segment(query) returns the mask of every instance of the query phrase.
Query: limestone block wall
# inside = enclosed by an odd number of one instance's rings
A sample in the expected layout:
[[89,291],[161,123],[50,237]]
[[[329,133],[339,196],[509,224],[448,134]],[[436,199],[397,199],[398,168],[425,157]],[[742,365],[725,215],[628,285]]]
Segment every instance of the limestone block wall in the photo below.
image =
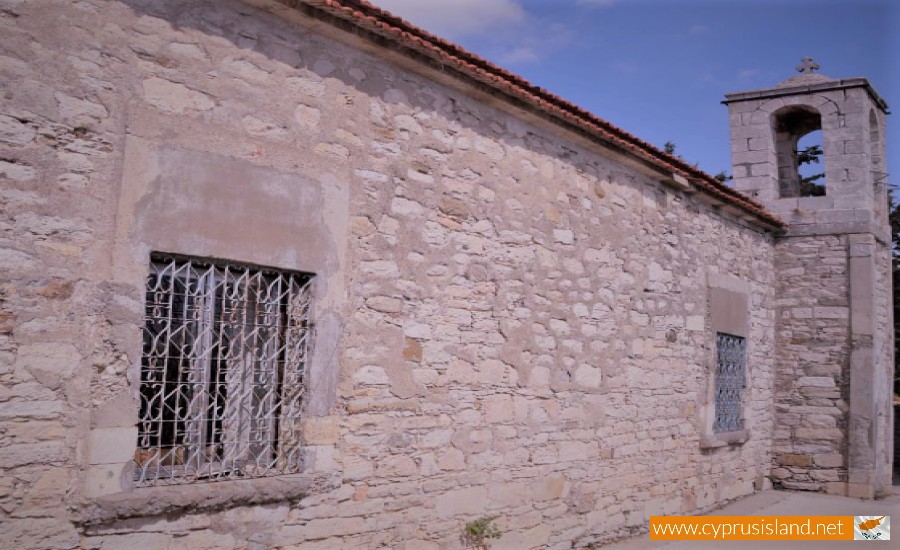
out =
[[[651,514],[696,512],[754,491],[769,472],[773,422],[774,279],[772,237],[692,196],[673,192],[644,169],[571,134],[385,54],[320,22],[299,17],[293,23],[239,1],[1,1],[0,12],[2,223],[0,329],[0,539],[17,548],[459,548],[465,522],[493,514],[504,535],[494,548],[574,548],[643,528]],[[145,277],[153,250],[315,271],[322,283],[316,294],[317,338],[305,440],[304,476],[145,489],[130,488],[129,461],[134,448]],[[716,337],[709,321],[709,282],[711,276],[747,288],[749,351],[745,414],[750,439],[741,444],[700,449]]]
[[776,409],[773,449],[775,466],[772,471],[773,480],[787,489],[843,491],[847,476],[846,456],[849,401],[849,341],[850,311],[846,283],[849,273],[848,245],[846,236],[788,238],[776,245],[775,266],[781,275],[777,283],[777,340],[780,352],[776,360],[777,368],[775,377]]
[[[777,358],[773,481],[788,489],[818,490],[839,494],[853,493],[868,497],[883,492],[890,484],[892,437],[892,421],[889,411],[892,365],[890,292],[887,247],[864,235],[820,235],[779,240],[775,248],[775,265],[780,275],[777,285]],[[874,365],[870,374],[853,367],[862,357]],[[875,295],[870,308],[865,297]],[[854,423],[854,413],[863,418]]]

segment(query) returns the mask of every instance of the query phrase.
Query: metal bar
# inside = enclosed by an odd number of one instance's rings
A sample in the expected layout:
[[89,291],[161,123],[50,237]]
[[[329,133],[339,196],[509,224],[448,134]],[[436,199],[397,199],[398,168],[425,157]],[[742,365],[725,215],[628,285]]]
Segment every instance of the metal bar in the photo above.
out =
[[746,383],[746,339],[741,337],[717,332],[715,390],[716,403],[713,430],[719,433],[744,430],[742,396]]
[[200,482],[284,474],[299,471],[299,429],[310,335],[310,294],[312,275],[283,272],[206,261],[154,256],[148,277],[140,394],[142,399],[137,450],[136,484],[140,486]]

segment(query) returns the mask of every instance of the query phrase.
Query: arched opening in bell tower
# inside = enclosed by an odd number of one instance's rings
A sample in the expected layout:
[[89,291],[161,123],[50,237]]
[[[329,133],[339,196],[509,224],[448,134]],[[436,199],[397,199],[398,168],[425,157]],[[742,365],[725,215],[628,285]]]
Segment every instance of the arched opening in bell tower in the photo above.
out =
[[821,115],[815,108],[800,105],[783,108],[773,114],[773,124],[778,171],[779,197],[786,198],[824,196],[826,192],[825,177],[824,143],[822,129]]

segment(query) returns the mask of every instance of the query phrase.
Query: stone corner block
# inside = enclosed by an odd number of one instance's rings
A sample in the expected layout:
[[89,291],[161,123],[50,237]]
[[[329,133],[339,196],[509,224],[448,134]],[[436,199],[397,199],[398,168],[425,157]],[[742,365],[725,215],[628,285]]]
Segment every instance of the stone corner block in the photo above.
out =
[[324,417],[312,417],[304,419],[302,423],[302,433],[303,440],[306,445],[320,446],[321,445],[333,445],[337,443],[340,437],[340,427],[337,416],[326,416]]
[[847,483],[847,496],[849,497],[865,499],[871,499],[875,498],[874,487],[869,484],[851,483]]
[[449,491],[436,497],[435,507],[437,513],[440,518],[449,518],[458,515],[484,513],[488,504],[488,496],[486,488],[482,486],[478,486]]
[[777,463],[784,466],[805,467],[810,467],[814,463],[811,455],[791,453],[784,453],[776,457]]
[[126,468],[119,464],[113,465],[94,465],[89,467],[86,472],[84,478],[84,495],[90,498],[95,498],[119,493],[123,492],[124,472]]
[[302,461],[304,466],[304,470],[308,473],[334,473],[338,468],[337,462],[339,458],[337,451],[333,445],[313,445],[302,448]]
[[138,432],[137,426],[120,428],[95,428],[90,431],[88,442],[88,462],[92,465],[101,465],[124,464],[133,458],[137,442]]

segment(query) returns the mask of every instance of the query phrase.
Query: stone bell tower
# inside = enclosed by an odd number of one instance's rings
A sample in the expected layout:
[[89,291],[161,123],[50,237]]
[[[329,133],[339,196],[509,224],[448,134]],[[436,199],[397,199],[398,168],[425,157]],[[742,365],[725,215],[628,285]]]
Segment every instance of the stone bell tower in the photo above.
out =
[[[795,76],[771,88],[727,94],[724,102],[729,107],[735,188],[757,199],[790,225],[776,240],[774,257],[776,276],[776,369],[772,480],[776,486],[871,498],[883,492],[891,483],[892,442],[893,344],[889,227],[884,131],[888,106],[865,78],[834,79],[815,72],[820,66],[805,57]],[[813,147],[802,140],[813,135],[822,137]]]

